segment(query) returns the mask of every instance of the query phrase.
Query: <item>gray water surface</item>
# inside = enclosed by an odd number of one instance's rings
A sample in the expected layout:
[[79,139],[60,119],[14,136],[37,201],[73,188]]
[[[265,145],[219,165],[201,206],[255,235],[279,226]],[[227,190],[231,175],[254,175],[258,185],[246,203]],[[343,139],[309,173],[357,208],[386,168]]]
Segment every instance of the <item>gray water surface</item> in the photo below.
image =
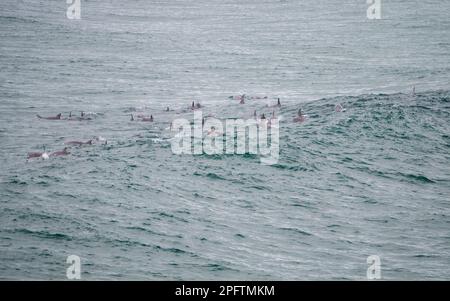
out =
[[[81,20],[66,19],[66,1],[0,1],[0,161],[0,279],[66,279],[67,256],[73,254],[82,257],[82,279],[157,280],[366,280],[367,256],[380,256],[383,279],[411,280],[415,279],[440,280],[450,278],[450,33],[450,1],[382,1],[382,20],[368,20],[366,1],[339,1],[321,0],[291,1],[261,0],[81,1]],[[256,155],[174,155],[166,129],[174,118],[194,118],[187,108],[194,99],[205,106],[203,113],[223,118],[250,118],[255,110],[270,115],[274,109],[280,117],[280,159],[276,165],[262,165]],[[85,140],[102,135],[109,144],[70,148],[69,156],[27,161],[27,152],[62,149],[66,140]],[[36,114],[47,116],[62,112],[64,119],[71,112],[78,117],[81,111],[98,113],[90,120],[38,120]],[[243,106],[227,97],[244,93],[268,98],[249,101]],[[153,114],[155,123],[129,122],[130,114]],[[292,122],[300,105],[310,118],[300,125]],[[283,103],[280,109],[267,108],[280,97]],[[333,106],[341,102],[347,112],[336,113]],[[168,105],[173,111],[163,112]]]

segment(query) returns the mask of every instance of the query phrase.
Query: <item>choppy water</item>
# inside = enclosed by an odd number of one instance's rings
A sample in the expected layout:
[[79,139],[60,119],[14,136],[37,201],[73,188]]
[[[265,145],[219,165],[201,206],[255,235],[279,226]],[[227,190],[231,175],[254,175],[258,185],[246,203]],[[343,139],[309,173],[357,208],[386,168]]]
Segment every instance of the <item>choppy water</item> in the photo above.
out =
[[[0,191],[0,279],[65,279],[68,254],[82,257],[82,279],[181,279],[185,280],[244,279],[365,279],[368,255],[380,255],[383,279],[450,279],[450,110],[449,1],[383,1],[383,20],[367,20],[365,1],[300,1],[82,1],[82,20],[75,21],[65,18],[66,1],[21,1],[3,0],[0,4],[0,148],[1,154]],[[281,97],[280,159],[277,165],[263,166],[255,155],[192,156],[172,154],[165,127],[176,117],[192,118],[192,113],[182,111],[195,99],[205,105],[204,113],[224,117],[251,117],[254,109],[270,114],[266,104],[274,104],[276,97]],[[27,152],[62,149],[64,140],[87,140],[94,136],[106,137],[109,144],[72,148],[68,157],[26,161]],[[35,116],[70,112],[89,111],[100,113],[91,121],[39,121]],[[265,100],[252,100],[241,106],[226,97],[241,93],[269,97]],[[155,123],[129,122],[129,113],[141,111],[155,116]],[[300,105],[310,118],[302,125],[290,122]],[[334,104],[342,102],[347,112],[334,113]],[[162,112],[168,104],[174,111]],[[409,93],[416,84],[417,95]]]

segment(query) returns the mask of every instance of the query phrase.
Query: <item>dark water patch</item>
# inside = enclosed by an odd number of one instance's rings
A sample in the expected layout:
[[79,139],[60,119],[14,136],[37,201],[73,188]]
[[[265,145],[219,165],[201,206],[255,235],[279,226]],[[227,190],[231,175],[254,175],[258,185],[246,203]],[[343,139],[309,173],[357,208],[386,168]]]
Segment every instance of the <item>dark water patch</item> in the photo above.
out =
[[183,218],[178,217],[172,214],[171,214],[164,212],[153,212],[151,213],[157,216],[154,218],[161,219],[169,219],[176,220],[180,222],[187,223],[189,223],[189,221]]
[[327,228],[339,228],[342,226],[338,224],[330,224],[332,225],[328,225]]
[[299,207],[309,209],[315,209],[316,207],[311,205],[310,203],[302,202],[298,202],[296,203],[291,203],[290,206],[297,207]]
[[[183,235],[179,234],[180,235],[174,235],[162,233],[151,230],[147,228],[136,226],[130,226],[132,227],[127,227],[126,229],[139,231],[140,232],[144,232],[150,235],[154,235],[158,236],[167,237],[177,238],[179,239],[183,238]],[[145,223],[142,225],[147,226],[151,226],[151,224]]]
[[194,258],[199,256],[195,254],[194,253],[177,248],[168,248],[159,246],[155,246],[156,251],[160,251],[173,254],[176,255],[188,255]]
[[248,187],[256,190],[257,191],[269,191],[273,190],[268,186],[258,185],[250,185],[252,186],[248,186]]
[[414,182],[425,183],[434,183],[436,182],[432,180],[423,175],[407,174],[405,174],[400,172],[396,174],[401,177]]
[[108,243],[111,243],[113,246],[118,247],[123,247],[121,248],[130,247],[144,247],[146,248],[151,247],[155,247],[153,245],[141,242],[128,239],[114,239],[104,238],[103,240]]
[[413,257],[418,258],[424,258],[422,259],[431,258],[429,259],[439,257],[438,255],[430,254],[416,254],[418,255],[414,255]]
[[193,192],[193,196],[197,198],[203,198],[209,200],[216,200],[216,198],[206,195],[205,195],[202,193],[195,192],[194,194]]
[[310,169],[304,166],[300,165],[296,165],[279,163],[277,164],[271,165],[272,168],[275,168],[283,170],[298,171],[312,171],[312,169]]
[[13,178],[12,178],[8,181],[3,183],[10,184],[24,186],[28,185],[29,184],[25,181],[18,179],[20,178],[15,177]]
[[72,194],[60,192],[59,191],[55,191],[57,192],[54,192],[54,196],[59,197],[61,197],[67,199],[76,199],[79,197],[77,196]]
[[39,23],[39,21],[34,19],[28,18],[19,17],[11,16],[0,16],[0,22],[5,23],[16,23],[14,22],[21,23],[27,23],[34,24]]
[[286,227],[282,227],[284,228],[277,228],[283,231],[291,232],[296,234],[300,234],[306,236],[312,236],[312,234],[308,232],[300,230],[301,229]]
[[364,220],[371,222],[381,223],[385,224],[389,223],[389,220],[388,219],[384,219],[380,218],[379,219],[375,218],[364,218]]
[[224,265],[212,263],[204,266],[207,269],[211,271],[233,271],[233,269],[228,267]]
[[39,237],[37,238],[56,240],[62,240],[71,241],[72,239],[71,237],[65,234],[59,233],[53,233],[46,231],[34,231],[27,229],[21,228],[23,229],[18,229],[10,230],[12,229],[2,230],[9,233],[16,233],[34,236]]
[[208,173],[207,172],[206,177],[213,180],[227,180],[223,177],[218,175],[219,174],[213,173]]

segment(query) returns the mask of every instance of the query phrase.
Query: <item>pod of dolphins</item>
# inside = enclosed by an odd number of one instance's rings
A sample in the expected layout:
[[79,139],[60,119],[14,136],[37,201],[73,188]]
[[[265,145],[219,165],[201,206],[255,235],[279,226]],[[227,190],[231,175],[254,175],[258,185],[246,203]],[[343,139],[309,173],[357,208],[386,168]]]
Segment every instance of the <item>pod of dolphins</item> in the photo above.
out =
[[[93,137],[92,139],[85,141],[72,140],[64,142],[65,146],[62,150],[51,152],[47,152],[44,147],[43,152],[29,152],[27,158],[28,159],[38,158],[47,159],[54,157],[65,156],[70,154],[68,146],[80,147],[100,142],[106,145],[108,141],[101,137]],[[92,120],[98,113],[89,112],[87,113],[82,111],[80,116],[73,116],[71,111],[68,117],[64,118],[63,119],[62,112],[54,116],[46,116],[36,115],[38,119],[55,121],[56,120],[82,121],[87,120]],[[239,104],[244,105],[246,100],[253,100],[268,99],[267,95],[263,97],[255,96],[253,97],[244,94],[240,95],[227,97],[232,100],[239,100]],[[135,114],[137,115],[130,114],[131,116],[130,121],[154,122],[153,115],[148,116],[141,114]],[[299,109],[297,116],[293,118],[293,122],[300,123],[305,122],[309,116],[303,114],[302,109]],[[202,108],[201,104],[193,101],[187,110],[197,110]],[[336,104],[335,109],[336,112],[344,112],[346,111],[341,104]],[[276,104],[271,106],[267,105],[270,108],[280,108],[282,104],[279,97]],[[276,118],[274,110],[271,117],[268,121],[268,125],[270,126],[270,121]],[[262,121],[267,121],[265,114],[263,113],[258,120]],[[256,110],[254,110],[253,118],[258,119]],[[213,128],[212,132],[207,134],[217,134]],[[171,111],[168,106],[164,111]]]

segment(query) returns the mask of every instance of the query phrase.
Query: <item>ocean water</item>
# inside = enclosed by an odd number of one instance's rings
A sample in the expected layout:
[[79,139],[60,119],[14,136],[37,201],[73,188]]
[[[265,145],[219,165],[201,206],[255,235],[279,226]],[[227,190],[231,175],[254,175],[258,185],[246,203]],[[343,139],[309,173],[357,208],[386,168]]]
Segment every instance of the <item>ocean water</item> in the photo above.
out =
[[[70,20],[66,17],[67,1],[0,1],[0,279],[66,280],[67,255],[80,255],[84,280],[365,280],[369,255],[380,256],[382,279],[409,280],[448,280],[450,275],[450,1],[382,1],[382,19],[373,21],[366,18],[367,1],[289,0],[81,1],[81,20]],[[187,108],[194,99],[204,105],[203,113],[222,118],[251,118],[253,111],[280,116],[280,155],[278,164],[262,165],[257,155],[174,155],[166,128],[174,118],[194,118]],[[27,152],[62,150],[67,140],[87,140],[103,136],[109,143],[70,148],[69,156],[27,160]],[[97,113],[89,120],[39,120],[36,115],[80,115],[80,111]],[[130,122],[130,114],[153,114],[155,123]],[[227,97],[244,93],[267,98],[249,100],[243,105]],[[301,124],[291,122],[300,106],[309,118]],[[282,108],[267,108],[280,96]],[[340,102],[347,110],[338,114],[333,108]]]

